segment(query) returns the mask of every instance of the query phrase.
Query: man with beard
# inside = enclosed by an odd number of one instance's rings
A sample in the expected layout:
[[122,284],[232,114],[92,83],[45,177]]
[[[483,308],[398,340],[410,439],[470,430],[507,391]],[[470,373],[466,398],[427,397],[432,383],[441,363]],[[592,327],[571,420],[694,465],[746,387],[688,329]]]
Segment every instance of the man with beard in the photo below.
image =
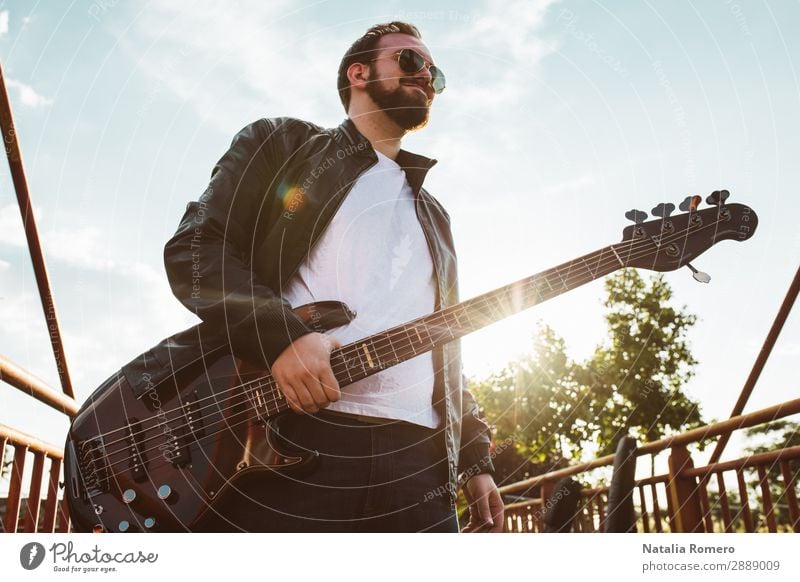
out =
[[[190,203],[179,230],[164,250],[167,270],[174,294],[206,323],[225,328],[234,355],[269,368],[294,413],[280,417],[280,434],[287,444],[313,453],[316,461],[310,473],[236,482],[241,497],[222,514],[208,515],[201,531],[460,531],[454,505],[459,484],[469,504],[469,522],[464,531],[503,531],[503,506],[493,479],[489,430],[463,381],[458,341],[427,351],[357,381],[339,386],[331,365],[332,350],[458,302],[455,255],[447,212],[421,185],[426,173],[437,161],[400,149],[405,133],[426,126],[433,98],[444,89],[444,77],[414,26],[402,21],[373,26],[351,46],[340,63],[337,86],[348,118],[337,128],[327,129],[293,118],[262,119],[241,131],[214,170],[209,188],[197,203]],[[320,301],[341,301],[356,315],[349,323],[321,332],[290,309]],[[371,361],[366,343],[360,358]]]

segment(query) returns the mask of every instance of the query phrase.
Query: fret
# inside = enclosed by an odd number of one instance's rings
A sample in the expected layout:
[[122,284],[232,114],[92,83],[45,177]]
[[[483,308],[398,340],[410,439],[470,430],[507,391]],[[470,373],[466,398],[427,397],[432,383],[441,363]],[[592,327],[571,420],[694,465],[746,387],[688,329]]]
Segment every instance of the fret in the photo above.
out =
[[387,338],[389,342],[389,346],[391,349],[393,355],[393,359],[392,361],[396,362],[400,361],[399,357],[398,356],[393,343],[391,340],[391,336],[387,335]]
[[559,268],[558,270],[557,268],[556,273],[561,281],[564,290],[568,290],[568,286],[566,281],[563,277]]
[[610,249],[619,262],[621,267],[624,268],[625,266],[621,258],[620,258],[613,245],[610,245],[608,248]]
[[502,299],[500,296],[496,296],[496,301],[490,303],[489,306],[491,310],[490,315],[493,321],[501,318],[503,311]]
[[459,331],[462,329],[462,325],[459,319],[460,310],[456,310],[452,312],[452,318],[456,327]]
[[[538,280],[532,280],[531,283],[531,292],[535,294],[534,302],[538,304],[542,301],[542,294],[540,291],[540,285]],[[545,281],[546,283],[546,278]],[[552,287],[551,290],[552,292]]]
[[470,330],[472,330],[476,328],[476,327],[472,320],[469,309],[464,309],[464,313]]
[[250,405],[253,409],[257,417],[261,417],[263,413],[267,412],[264,401],[260,397],[260,393],[258,390],[258,385],[250,384],[245,390],[245,396]]
[[362,343],[361,345],[361,349],[363,352],[367,360],[366,359],[366,364],[369,368],[373,368],[374,366],[370,352],[366,343]]
[[585,258],[583,258],[581,259],[584,264],[592,277],[592,279],[595,279],[595,272],[592,272],[591,267],[586,262]]

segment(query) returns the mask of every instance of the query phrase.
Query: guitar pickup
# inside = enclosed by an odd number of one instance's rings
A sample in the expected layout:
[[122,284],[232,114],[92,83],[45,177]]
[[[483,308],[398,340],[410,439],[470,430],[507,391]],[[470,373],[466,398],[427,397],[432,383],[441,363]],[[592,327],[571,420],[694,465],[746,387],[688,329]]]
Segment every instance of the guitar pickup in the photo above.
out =
[[135,482],[142,482],[147,480],[147,465],[148,461],[147,450],[147,439],[143,438],[145,433],[139,420],[135,418],[130,418],[128,426],[127,446],[128,452],[129,465],[128,469]]
[[178,417],[177,426],[172,427],[169,431],[167,445],[163,454],[174,466],[181,467],[190,463],[191,459],[190,447],[205,435],[203,415],[197,402],[197,392],[195,391],[186,399],[181,407],[183,414]]

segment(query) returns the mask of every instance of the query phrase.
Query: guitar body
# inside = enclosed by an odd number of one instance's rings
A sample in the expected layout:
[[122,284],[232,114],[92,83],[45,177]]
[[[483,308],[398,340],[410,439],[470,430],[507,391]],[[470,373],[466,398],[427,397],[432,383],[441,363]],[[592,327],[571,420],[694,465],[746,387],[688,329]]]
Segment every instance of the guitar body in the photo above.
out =
[[[94,531],[117,532],[147,531],[172,532],[192,531],[200,519],[209,512],[224,512],[224,507],[237,503],[237,482],[243,479],[262,479],[266,488],[277,472],[299,474],[312,469],[316,456],[311,452],[294,449],[280,437],[281,419],[292,412],[284,411],[274,415],[258,415],[259,406],[241,386],[269,374],[227,354],[212,360],[202,359],[153,386],[137,397],[122,373],[118,373],[101,386],[73,420],[65,447],[65,488],[73,529],[80,532]],[[317,329],[337,327],[348,321],[338,302],[323,302],[338,305],[311,309],[307,305],[293,311],[302,317],[313,317]],[[256,398],[266,397],[262,391]]]

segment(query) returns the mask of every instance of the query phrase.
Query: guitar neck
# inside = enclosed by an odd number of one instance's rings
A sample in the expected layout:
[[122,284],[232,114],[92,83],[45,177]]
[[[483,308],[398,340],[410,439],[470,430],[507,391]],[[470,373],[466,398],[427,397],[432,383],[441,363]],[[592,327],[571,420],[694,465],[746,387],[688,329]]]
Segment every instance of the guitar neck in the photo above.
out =
[[608,274],[624,266],[617,250],[611,245],[602,249],[454,305],[340,347],[331,354],[332,367],[340,386],[354,382],[436,348],[519,312]]
[[[340,388],[410,359],[575,288],[611,273],[625,266],[621,250],[610,245],[599,250],[531,276],[400,325],[342,346],[331,353],[331,366]],[[256,414],[274,415],[290,408],[270,375],[244,385],[246,397],[251,401]]]

